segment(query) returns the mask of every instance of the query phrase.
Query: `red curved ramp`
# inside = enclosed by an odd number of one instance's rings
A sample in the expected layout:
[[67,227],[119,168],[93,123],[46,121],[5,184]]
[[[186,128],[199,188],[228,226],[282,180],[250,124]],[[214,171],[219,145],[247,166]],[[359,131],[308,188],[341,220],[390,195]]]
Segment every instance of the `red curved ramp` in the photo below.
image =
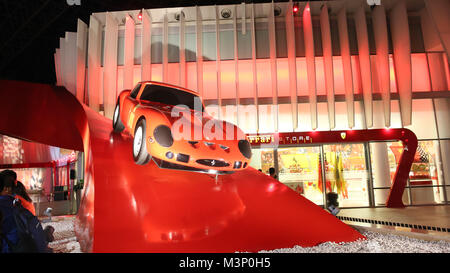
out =
[[83,251],[94,252],[215,252],[256,251],[296,246],[313,246],[326,241],[345,242],[365,238],[359,233],[319,207],[270,177],[251,168],[229,175],[220,176],[217,182],[209,175],[184,171],[160,169],[152,162],[144,166],[134,164],[131,153],[132,141],[128,135],[112,133],[111,121],[78,102],[75,97],[63,88],[46,85],[7,81],[0,81],[1,116],[9,118],[0,120],[0,133],[65,148],[84,150],[86,164],[84,189],[76,223],[76,233]]

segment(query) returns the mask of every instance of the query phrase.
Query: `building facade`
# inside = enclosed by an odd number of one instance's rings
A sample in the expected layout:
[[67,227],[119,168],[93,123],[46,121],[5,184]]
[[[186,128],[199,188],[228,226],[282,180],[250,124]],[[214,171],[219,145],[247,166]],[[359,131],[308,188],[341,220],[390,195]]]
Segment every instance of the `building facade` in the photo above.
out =
[[[446,204],[450,199],[450,83],[449,56],[450,44],[448,32],[450,4],[444,0],[382,1],[380,5],[369,6],[366,0],[344,1],[291,2],[187,7],[94,13],[87,24],[79,19],[77,32],[66,32],[55,52],[55,65],[58,85],[63,85],[83,103],[111,118],[118,94],[122,89],[131,89],[140,80],[162,81],[194,90],[201,94],[210,115],[236,124],[247,133],[295,132],[384,128],[408,128],[416,134],[420,144],[403,200],[406,205],[427,205]],[[318,145],[304,144],[253,150],[252,166],[266,173],[271,166],[277,170],[279,180],[317,204],[324,205],[326,191],[338,192],[340,205],[344,207],[384,206],[402,147],[398,142],[362,142],[349,144]]]

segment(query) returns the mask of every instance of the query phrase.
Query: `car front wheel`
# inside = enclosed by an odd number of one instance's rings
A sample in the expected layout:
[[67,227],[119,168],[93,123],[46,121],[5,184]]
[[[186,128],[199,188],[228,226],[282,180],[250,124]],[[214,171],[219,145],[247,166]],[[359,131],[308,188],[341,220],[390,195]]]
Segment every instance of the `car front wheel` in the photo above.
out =
[[147,151],[146,138],[146,123],[145,119],[141,119],[137,124],[135,128],[135,131],[133,143],[133,157],[136,164],[143,165],[147,163],[151,158]]

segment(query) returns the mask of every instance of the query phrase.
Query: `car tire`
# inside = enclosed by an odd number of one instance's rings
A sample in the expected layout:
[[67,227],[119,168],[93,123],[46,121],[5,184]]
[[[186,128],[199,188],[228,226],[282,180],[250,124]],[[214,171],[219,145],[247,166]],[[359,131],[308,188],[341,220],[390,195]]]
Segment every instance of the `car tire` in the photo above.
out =
[[146,120],[144,119],[140,119],[142,120],[139,120],[135,128],[135,132],[133,140],[133,156],[135,163],[140,165],[144,165],[150,161],[151,157],[147,151],[146,136]]
[[113,116],[113,128],[114,132],[120,133],[121,132],[125,129],[125,127],[121,120],[120,115],[120,106],[119,101],[116,105]]

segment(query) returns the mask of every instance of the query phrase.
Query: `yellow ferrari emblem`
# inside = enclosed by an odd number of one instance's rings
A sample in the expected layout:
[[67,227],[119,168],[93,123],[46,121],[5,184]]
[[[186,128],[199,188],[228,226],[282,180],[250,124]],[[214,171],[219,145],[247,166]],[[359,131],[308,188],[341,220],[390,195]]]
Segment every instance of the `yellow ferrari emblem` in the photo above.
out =
[[344,140],[346,137],[346,133],[344,132],[341,133],[341,138]]

